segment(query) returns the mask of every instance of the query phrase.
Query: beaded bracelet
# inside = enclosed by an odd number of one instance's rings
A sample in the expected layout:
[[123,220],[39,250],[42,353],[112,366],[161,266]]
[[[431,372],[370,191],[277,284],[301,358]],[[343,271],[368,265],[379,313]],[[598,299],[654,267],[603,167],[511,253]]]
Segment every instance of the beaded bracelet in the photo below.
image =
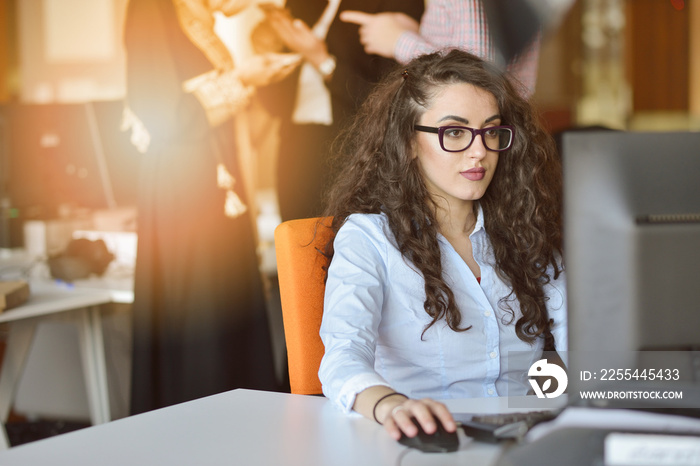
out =
[[374,420],[379,424],[382,425],[382,423],[377,419],[376,414],[376,410],[378,405],[384,400],[392,396],[399,395],[405,397],[406,399],[410,398],[404,394],[397,392],[391,392],[379,398],[376,402],[373,408],[373,416]]

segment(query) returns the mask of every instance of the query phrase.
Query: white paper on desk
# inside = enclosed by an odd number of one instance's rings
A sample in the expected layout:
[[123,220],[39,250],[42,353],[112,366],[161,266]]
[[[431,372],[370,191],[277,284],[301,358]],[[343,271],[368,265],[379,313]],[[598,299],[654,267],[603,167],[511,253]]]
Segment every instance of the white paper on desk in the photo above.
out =
[[662,433],[685,433],[700,434],[700,419],[673,415],[622,409],[611,409],[568,407],[554,420],[536,425],[529,431],[526,437],[527,441],[535,441],[552,431],[567,427],[582,427],[606,429],[625,431],[640,431]]
[[604,465],[609,466],[700,466],[700,437],[692,436],[645,434],[611,433],[606,436],[604,446]]

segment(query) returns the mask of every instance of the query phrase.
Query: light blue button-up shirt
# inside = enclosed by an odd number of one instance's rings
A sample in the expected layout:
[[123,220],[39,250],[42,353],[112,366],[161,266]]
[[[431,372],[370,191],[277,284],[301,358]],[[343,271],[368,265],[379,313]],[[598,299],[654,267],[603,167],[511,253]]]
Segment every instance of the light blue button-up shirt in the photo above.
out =
[[[481,285],[464,261],[442,235],[438,235],[445,279],[453,292],[462,315],[461,327],[473,326],[463,333],[451,330],[444,320],[439,321],[421,335],[431,319],[424,310],[425,293],[422,275],[400,254],[384,214],[356,214],[349,216],[335,238],[333,259],[329,267],[324,304],[324,314],[320,334],[326,349],[319,372],[325,395],[347,412],[351,410],[357,394],[371,386],[386,385],[413,398],[429,397],[437,399],[525,395],[530,388],[527,378],[527,368],[541,357],[544,343],[540,338],[532,346],[515,335],[515,323],[521,315],[516,302],[510,302],[516,317],[499,307],[499,300],[512,291],[497,274],[489,238],[483,226],[483,213],[480,209],[475,227],[470,236],[474,258],[481,268]],[[558,351],[567,349],[566,322],[566,295],[564,273],[545,287],[549,316],[554,320],[553,333]],[[518,364],[508,353],[520,355]]]

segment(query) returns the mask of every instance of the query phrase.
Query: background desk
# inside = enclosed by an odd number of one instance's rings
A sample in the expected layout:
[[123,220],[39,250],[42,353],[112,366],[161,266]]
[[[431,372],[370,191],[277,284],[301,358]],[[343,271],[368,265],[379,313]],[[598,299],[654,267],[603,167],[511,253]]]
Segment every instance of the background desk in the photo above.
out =
[[[454,453],[432,454],[409,450],[389,437],[381,426],[358,416],[348,416],[340,412],[326,398],[247,390],[235,390],[96,426],[0,452],[0,463],[4,466],[50,464],[55,466],[98,465],[103,466],[116,465],[263,465],[335,466],[412,465],[489,465],[496,460],[500,451],[498,446],[476,442],[461,435],[460,451]],[[446,402],[453,412],[501,412],[509,410],[505,397],[484,399],[453,400]]]
[[9,333],[0,379],[0,449],[7,448],[9,444],[4,427],[16,393],[17,385],[22,374],[36,329],[39,322],[46,319],[61,319],[69,321],[77,325],[79,333],[81,358],[85,376],[91,421],[95,425],[111,420],[100,306],[115,301],[113,291],[60,286],[51,281],[34,280],[30,282],[30,298],[24,305],[0,313],[0,323],[8,323]]

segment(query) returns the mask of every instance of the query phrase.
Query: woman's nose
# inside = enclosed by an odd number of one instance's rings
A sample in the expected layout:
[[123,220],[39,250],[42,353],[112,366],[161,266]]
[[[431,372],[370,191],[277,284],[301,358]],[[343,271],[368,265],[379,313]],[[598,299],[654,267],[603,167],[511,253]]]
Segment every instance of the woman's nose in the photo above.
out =
[[472,158],[477,158],[479,159],[484,158],[487,152],[487,149],[484,144],[483,138],[481,134],[477,134],[474,138],[470,146],[466,150],[467,155]]

